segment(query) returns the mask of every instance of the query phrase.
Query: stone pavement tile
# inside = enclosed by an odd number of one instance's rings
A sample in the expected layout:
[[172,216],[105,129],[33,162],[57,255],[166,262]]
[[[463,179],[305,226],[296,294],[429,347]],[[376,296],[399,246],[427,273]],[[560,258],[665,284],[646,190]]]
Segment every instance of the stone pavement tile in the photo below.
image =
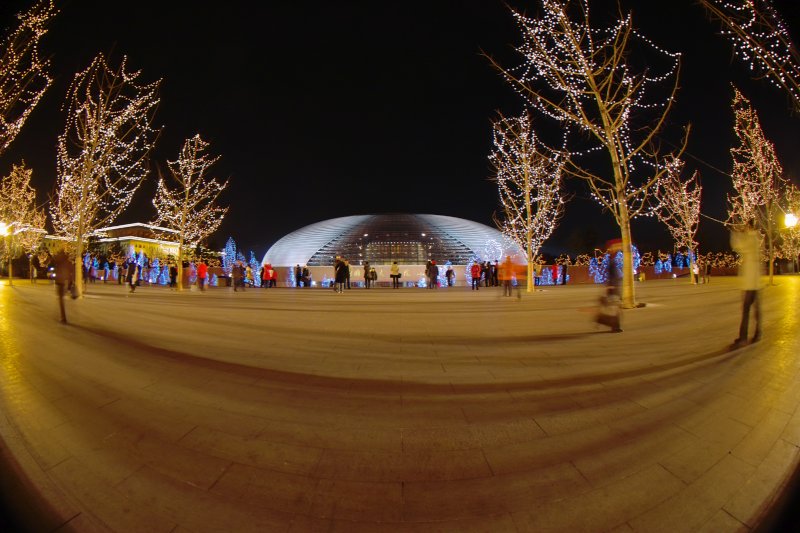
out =
[[639,414],[645,410],[642,406],[626,400],[593,407],[588,406],[574,411],[551,414],[539,415],[535,417],[536,422],[541,426],[548,435],[556,435],[574,432],[594,425],[603,424],[628,416]]
[[792,416],[781,435],[782,438],[800,448],[800,409],[797,409]]
[[537,503],[564,498],[589,491],[590,487],[575,468],[569,462],[528,472],[465,480],[436,482],[407,482],[403,484],[403,497],[405,501],[403,516],[407,522],[418,522],[442,520],[450,521],[525,510]]
[[515,393],[513,401],[503,401],[487,402],[471,405],[467,404],[463,406],[464,415],[468,422],[478,424],[491,423],[499,421],[512,421],[523,417],[528,419],[541,415],[550,415],[564,412],[567,413],[579,409],[578,405],[568,394],[560,397],[541,397],[534,399],[518,399]]
[[[109,528],[101,523],[93,517],[85,513],[81,513],[71,519],[67,522],[56,527],[48,530],[54,533],[71,533],[75,532],[86,533],[108,533]],[[168,532],[174,533],[174,528]]]
[[544,432],[532,419],[522,418],[503,422],[476,424],[463,424],[424,428],[403,429],[402,434],[403,451],[429,450],[448,450],[478,448],[490,448],[512,444],[525,442],[546,436]]
[[304,516],[296,516],[289,530],[290,533],[456,533],[520,533],[511,516],[507,514],[482,517],[458,521],[446,521],[406,523],[402,522],[359,522],[344,520],[326,519]]
[[403,453],[357,452],[334,450],[325,450],[313,474],[317,477],[358,481],[379,482],[465,479],[492,476],[491,472],[482,451],[478,449],[471,450],[425,451]]
[[230,461],[292,474],[309,474],[314,470],[323,452],[321,448],[309,446],[298,446],[258,439],[248,439],[198,426],[180,440],[180,444],[200,453],[210,455]]
[[190,531],[205,532],[220,531],[218,532],[257,533],[288,530],[292,517],[289,513],[251,505],[236,499],[231,499],[218,493],[212,493],[163,475],[147,467],[143,467],[117,487],[134,508],[147,509],[147,514],[155,514],[166,517]]
[[37,443],[35,447],[30,447],[29,452],[41,469],[47,470],[71,457],[70,452],[56,439],[51,438],[53,430],[48,430],[36,428],[32,428],[26,425],[29,420],[26,416],[22,423],[18,423],[17,413],[14,413],[14,426],[24,441]]
[[777,411],[772,410],[764,413],[761,419],[753,428],[733,449],[731,453],[737,457],[746,461],[752,465],[758,466],[773,448],[783,432],[790,418],[790,415]]
[[696,413],[687,417],[683,420],[679,420],[676,424],[712,446],[720,446],[731,450],[751,431],[751,427],[718,412],[708,413],[705,409],[701,409]]
[[269,509],[294,514],[308,514],[311,508],[311,504],[317,485],[317,480],[310,477],[261,469],[233,462],[224,472],[210,490],[210,492],[222,495],[228,499],[242,502],[252,507]]
[[701,441],[693,436],[684,439],[685,445],[671,455],[660,459],[659,463],[674,475],[688,484],[695,481],[725,457],[729,452],[727,447],[717,445],[713,446]]
[[399,522],[403,520],[404,501],[403,496],[403,482],[368,482],[326,479],[319,479],[315,488],[309,492],[309,497],[313,499],[309,515],[324,519],[333,519],[360,522]]
[[723,510],[719,510],[710,519],[692,533],[718,533],[722,532],[729,533],[746,533],[752,530],[751,528],[742,523]]
[[574,465],[594,487],[606,485],[618,479],[630,476],[641,470],[645,470],[658,463],[662,459],[672,454],[686,446],[686,432],[673,426],[663,426],[647,432],[643,432],[632,438],[627,435],[603,449],[599,450],[595,453],[582,455],[573,459]]
[[738,489],[747,481],[754,471],[753,467],[733,456],[727,455],[699,478],[672,497],[629,521],[635,530],[640,531],[659,532],[694,531],[712,518]]
[[682,490],[686,485],[658,465],[611,484],[574,497],[532,505],[530,509],[512,514],[519,531],[554,532],[590,532],[605,531],[619,526],[635,516],[661,503]]
[[177,524],[165,515],[149,508],[147,513],[141,513],[135,502],[131,501],[104,480],[93,473],[89,466],[74,458],[63,462],[50,470],[50,475],[60,483],[71,495],[79,500],[84,513],[90,513],[92,521],[102,524],[110,530],[115,531],[170,532]]
[[169,405],[160,405],[139,399],[135,401],[125,398],[100,408],[108,417],[115,417],[118,421],[127,425],[141,428],[150,434],[167,441],[177,441],[196,425],[192,422],[183,420],[172,412]]
[[484,448],[484,453],[493,473],[497,475],[526,471],[570,461],[583,456],[600,452],[621,438],[621,433],[613,430],[607,426],[599,425],[569,434],[536,439],[526,442],[490,448]]
[[137,432],[110,431],[106,428],[99,428],[93,424],[68,424],[59,428],[58,433],[53,435],[54,440],[58,441],[71,455],[90,467],[94,474],[111,486],[116,485],[137,470],[144,463],[135,459],[119,453],[123,450],[130,449],[132,443],[142,435]]
[[625,523],[613,528],[609,530],[608,533],[633,533],[634,531],[632,527],[629,524]]
[[776,485],[776,481],[786,478],[800,463],[800,450],[792,444],[778,439],[753,474],[738,490],[724,506],[724,510],[741,522],[751,527],[756,527],[759,518],[766,509],[776,498],[781,485]]
[[272,421],[254,437],[259,440],[280,443],[296,446],[307,446],[312,442],[315,447],[345,450],[353,450],[399,452],[403,451],[402,429],[346,426],[329,422],[317,424],[304,421],[289,422],[285,421]]

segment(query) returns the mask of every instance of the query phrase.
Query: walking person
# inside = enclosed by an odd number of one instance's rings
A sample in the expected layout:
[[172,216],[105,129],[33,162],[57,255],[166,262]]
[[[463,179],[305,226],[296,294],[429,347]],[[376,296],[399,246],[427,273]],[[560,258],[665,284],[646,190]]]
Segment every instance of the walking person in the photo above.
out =
[[74,267],[67,254],[63,249],[54,257],[55,265],[55,279],[56,291],[59,303],[60,315],[60,322],[66,325],[67,321],[65,310],[64,299],[65,292],[71,289],[73,281]]
[[499,264],[498,260],[495,260],[494,265],[492,265],[491,270],[492,282],[492,286],[498,287],[500,286],[499,277]]
[[503,264],[499,268],[499,279],[502,283],[504,296],[512,296],[512,288],[513,266],[512,261],[510,256],[506,256]]
[[301,288],[302,278],[302,270],[298,262],[294,268],[295,283],[295,287],[299,288],[300,286]]
[[755,308],[755,330],[751,342],[758,342],[761,337],[761,322],[760,301],[761,277],[760,250],[760,236],[751,223],[742,228],[734,228],[731,234],[731,246],[740,256],[741,260],[739,271],[740,282],[743,293],[742,314],[738,337],[733,341],[732,349],[738,348],[748,344],[748,336],[749,318],[751,307]]
[[399,280],[401,276],[399,267],[397,261],[394,261],[391,267],[390,272],[390,276],[392,279],[392,289],[396,289],[400,287],[400,283]]
[[134,261],[130,261],[128,265],[126,276],[126,281],[129,287],[129,293],[134,293],[138,282],[139,276],[139,269],[137,263]]
[[431,261],[429,269],[429,288],[434,289],[438,289],[438,281],[439,269],[437,265],[435,260]]
[[347,268],[345,259],[338,258],[334,266],[335,272],[335,279],[334,277],[335,285],[335,292],[343,293],[345,285],[347,278]]
[[206,282],[208,273],[208,266],[203,259],[199,264],[197,269],[197,273],[198,283],[201,291],[205,291]]
[[447,281],[447,285],[448,287],[452,287],[454,282],[455,273],[451,265],[448,265],[447,268],[445,275]]
[[596,317],[596,322],[610,327],[612,332],[622,332],[621,325],[621,294],[622,272],[621,267],[615,259],[616,252],[621,250],[621,241],[615,240],[608,243],[609,257],[606,266],[606,275],[607,285],[605,295],[600,297],[600,308]]
[[176,263],[170,263],[169,267],[170,285],[170,289],[177,289],[177,283],[178,269]]
[[349,290],[351,288],[350,281],[351,276],[350,265],[348,260],[344,259],[343,261],[344,265],[344,272],[346,288]]
[[234,292],[237,292],[239,287],[244,291],[244,281],[245,271],[241,261],[237,261],[233,268],[233,272]]
[[364,262],[364,267],[363,272],[365,288],[369,289],[370,288],[371,280],[371,272],[370,265],[368,261]]
[[472,285],[472,290],[479,290],[480,286],[481,276],[481,266],[477,262],[473,262],[470,270]]

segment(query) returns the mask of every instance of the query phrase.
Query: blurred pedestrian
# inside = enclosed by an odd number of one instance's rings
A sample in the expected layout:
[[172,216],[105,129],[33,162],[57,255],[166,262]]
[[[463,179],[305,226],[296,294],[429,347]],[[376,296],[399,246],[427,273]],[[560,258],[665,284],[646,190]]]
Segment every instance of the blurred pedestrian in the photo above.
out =
[[470,272],[472,284],[472,290],[479,290],[480,286],[482,267],[477,262],[473,262],[473,263],[470,269]]
[[739,254],[741,261],[739,268],[739,274],[740,282],[743,293],[742,314],[739,331],[739,336],[734,340],[732,348],[738,348],[748,343],[748,334],[749,318],[751,307],[755,308],[755,331],[751,342],[758,342],[761,337],[761,320],[760,303],[761,275],[760,252],[760,236],[751,223],[743,227],[733,229],[731,236],[731,246]]
[[201,260],[197,268],[197,276],[199,287],[201,291],[205,291],[205,289],[208,273],[208,266],[203,259]]
[[512,280],[514,272],[513,264],[510,256],[506,256],[503,264],[499,266],[499,281],[502,282],[503,288],[503,296],[512,296]]
[[71,290],[74,280],[74,266],[65,251],[61,250],[54,258],[55,266],[55,279],[56,291],[59,303],[60,315],[60,322],[66,324],[67,320],[65,311],[64,298],[65,292]]
[[438,281],[439,269],[437,265],[435,260],[431,261],[428,274],[429,276],[429,283],[428,288],[433,289],[438,289]]
[[169,269],[170,283],[170,288],[173,289],[177,288],[177,283],[178,269],[176,263],[170,263]]
[[302,270],[299,264],[299,263],[294,267],[295,287],[298,287],[297,288],[301,287],[302,281]]
[[134,293],[136,287],[138,282],[139,271],[138,266],[136,262],[131,260],[128,264],[128,267],[126,275],[126,281],[129,286],[129,293]]
[[371,270],[370,265],[368,261],[367,260],[364,264],[364,268],[363,272],[364,278],[365,288],[369,289],[371,284]]
[[448,287],[452,287],[454,283],[455,272],[452,268],[452,266],[448,264],[447,269],[445,275],[447,281],[447,285]]
[[605,293],[600,299],[600,308],[596,317],[596,322],[603,325],[610,327],[612,332],[622,332],[621,323],[621,294],[622,272],[621,268],[616,259],[617,252],[621,250],[621,240],[614,240],[607,243],[608,255],[605,268],[606,272],[606,288]]
[[391,267],[390,272],[390,276],[392,279],[392,289],[396,289],[400,287],[400,282],[399,282],[401,275],[399,267],[397,261],[394,261]]

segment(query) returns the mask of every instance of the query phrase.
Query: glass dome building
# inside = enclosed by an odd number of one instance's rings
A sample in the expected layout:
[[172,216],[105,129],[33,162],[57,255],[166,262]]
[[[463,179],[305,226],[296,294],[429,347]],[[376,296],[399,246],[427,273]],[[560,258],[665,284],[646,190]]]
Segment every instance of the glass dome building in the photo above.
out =
[[508,254],[521,254],[519,247],[505,239],[500,231],[485,225],[464,219],[447,216],[426,214],[379,214],[341,217],[318,222],[299,229],[278,240],[266,253],[263,262],[278,266],[293,266],[297,264],[312,266],[327,266],[332,264],[336,254],[345,257],[353,264],[362,264],[367,261],[374,265],[389,264],[396,260],[401,265],[419,265],[433,259],[441,264],[449,261],[453,264],[466,265],[475,259],[492,261],[501,260]]

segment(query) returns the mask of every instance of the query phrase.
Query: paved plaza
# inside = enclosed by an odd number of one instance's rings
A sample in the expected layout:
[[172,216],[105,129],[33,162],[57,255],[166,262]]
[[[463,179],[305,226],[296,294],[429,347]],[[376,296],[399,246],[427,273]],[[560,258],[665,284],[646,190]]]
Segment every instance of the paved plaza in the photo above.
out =
[[783,276],[763,291],[764,340],[733,353],[725,350],[737,334],[741,297],[734,278],[714,278],[709,285],[692,286],[685,280],[650,281],[637,285],[637,299],[647,306],[624,312],[623,333],[615,334],[592,323],[600,286],[560,286],[513,298],[501,298],[501,289],[353,289],[342,294],[322,289],[172,291],[144,286],[131,295],[119,285],[90,285],[85,299],[66,302],[69,325],[60,325],[53,286],[18,281],[0,286],[0,428],[5,472],[2,489],[33,531],[252,532],[291,531],[556,532],[725,532],[752,530],[762,519],[800,459],[800,276]]

